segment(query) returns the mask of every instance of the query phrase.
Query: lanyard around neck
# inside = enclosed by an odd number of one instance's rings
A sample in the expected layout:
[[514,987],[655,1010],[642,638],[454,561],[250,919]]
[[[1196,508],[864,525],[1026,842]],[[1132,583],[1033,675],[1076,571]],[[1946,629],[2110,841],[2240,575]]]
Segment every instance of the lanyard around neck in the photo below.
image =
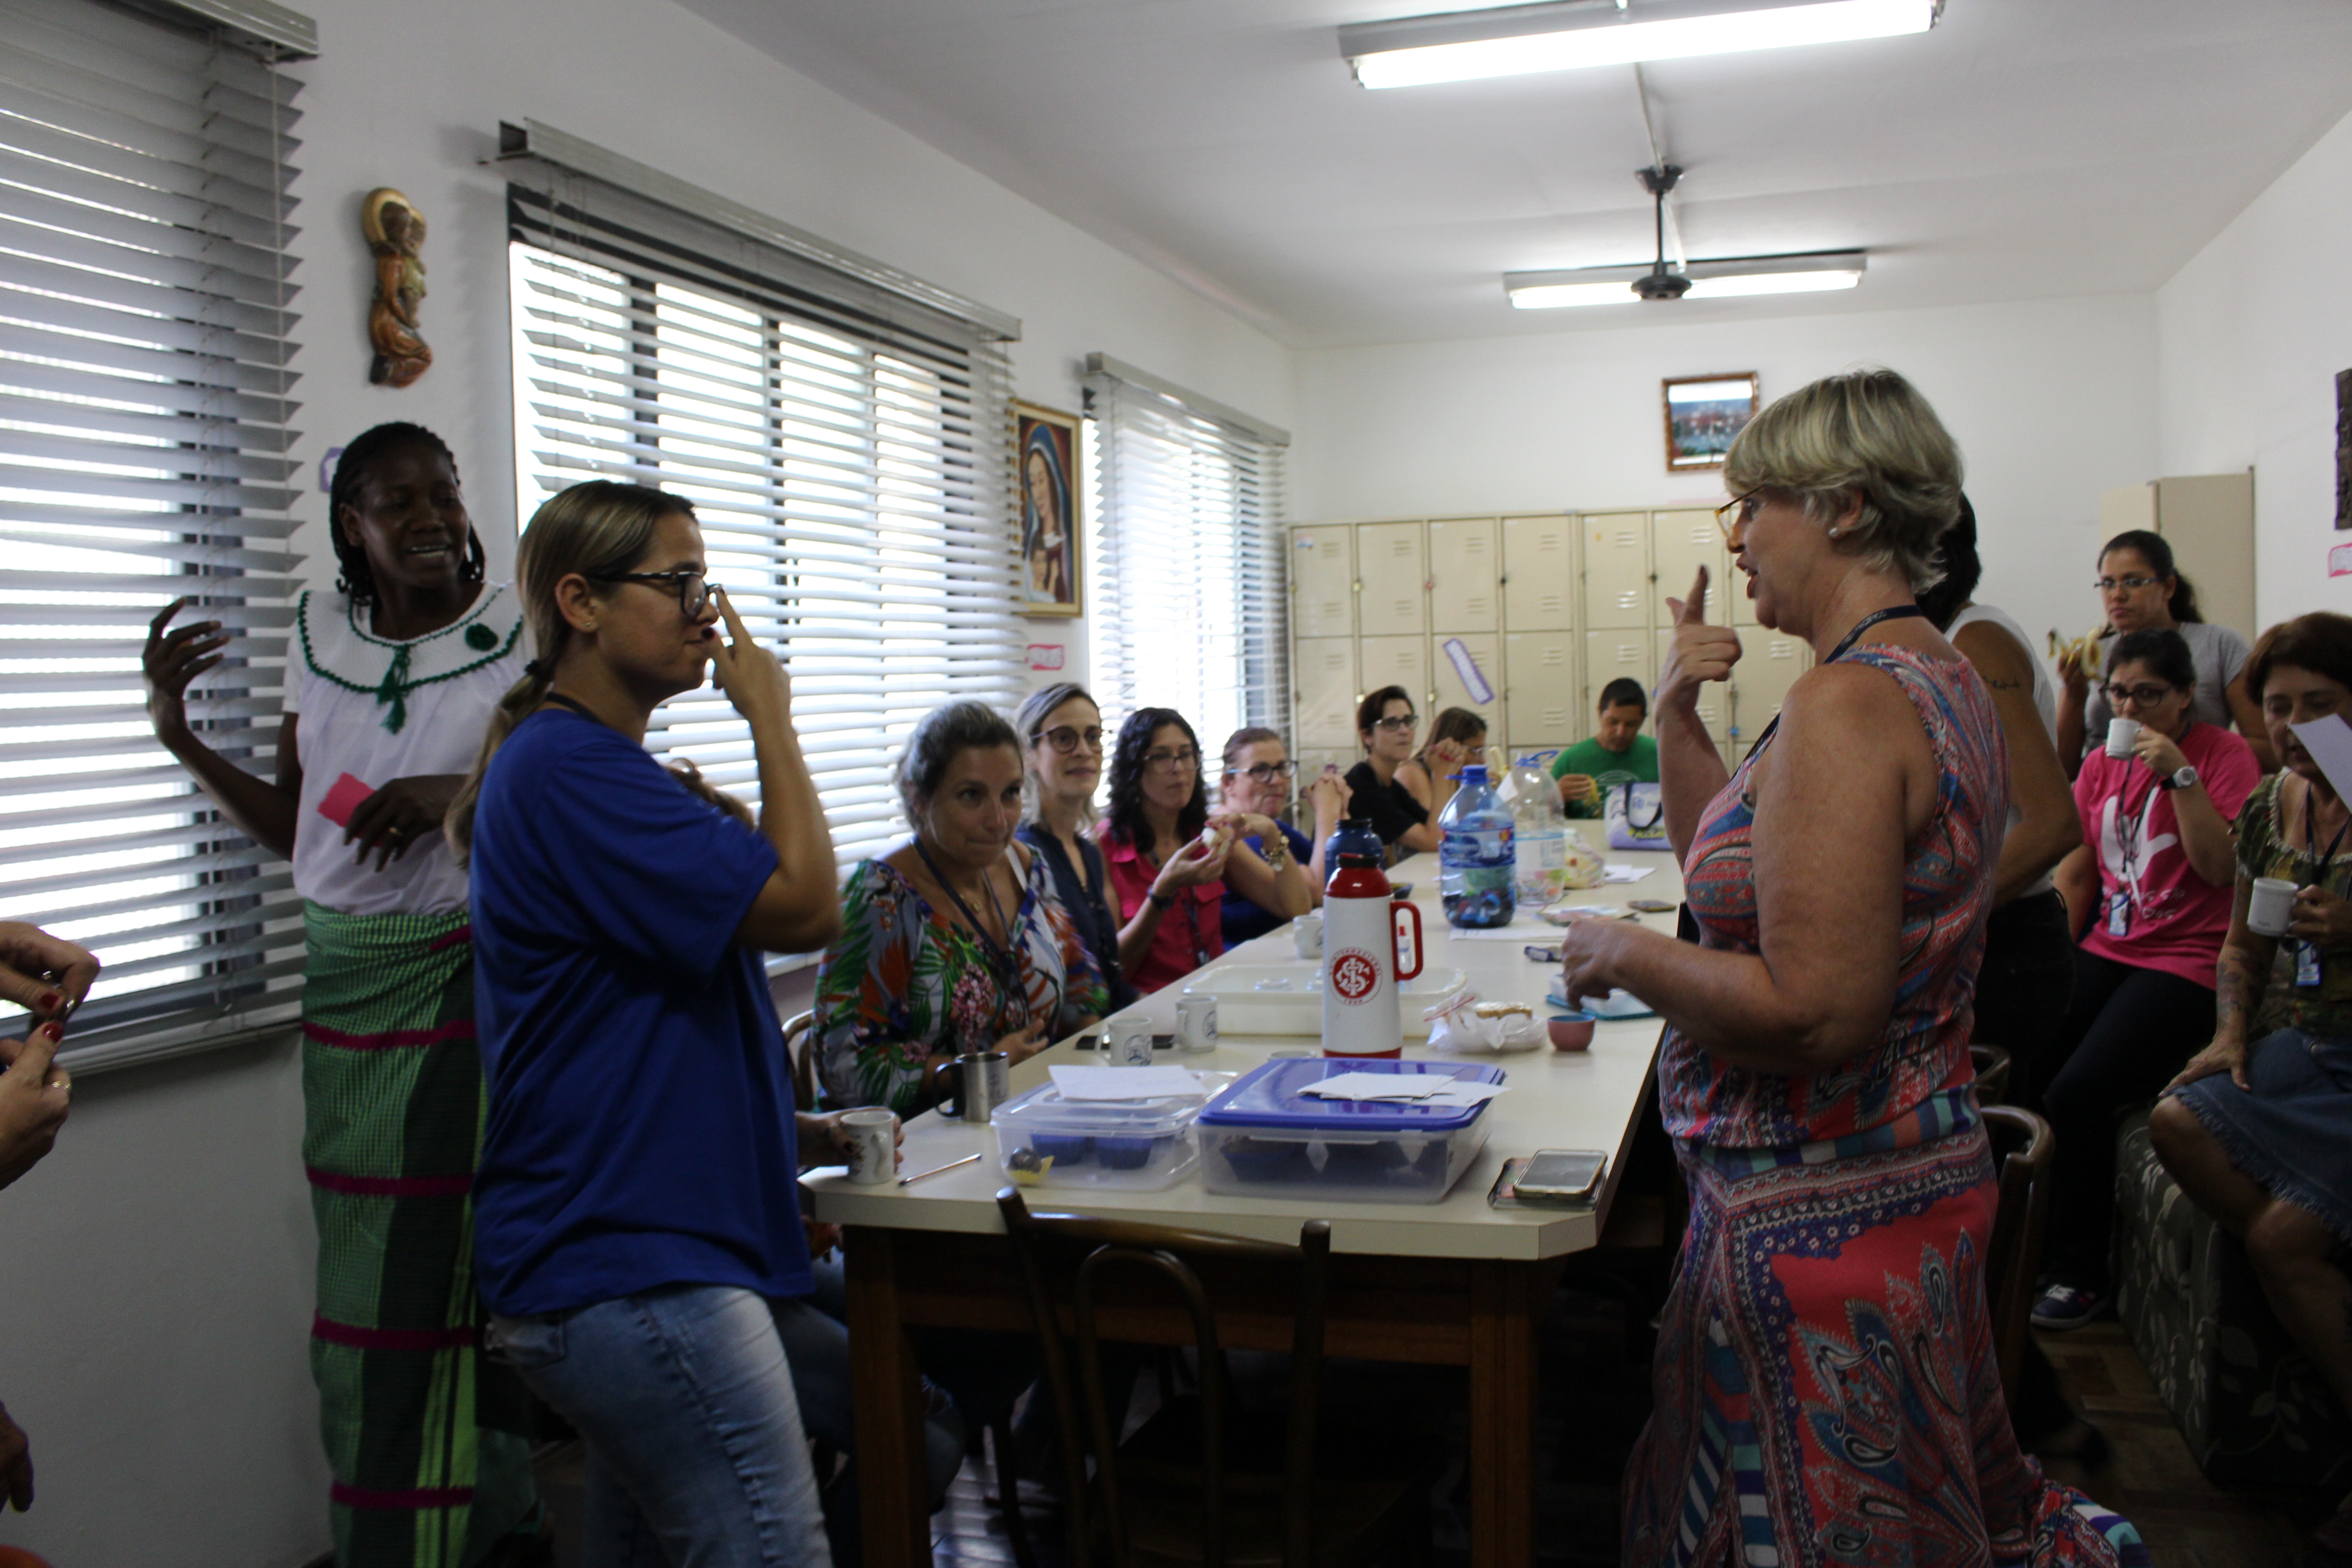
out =
[[2314,787],[2306,780],[2304,805],[2306,848],[2318,864],[2311,880],[2302,886],[2323,886],[2334,857],[2344,839],[2347,829],[2352,829],[2352,817],[2340,826],[2331,839],[2324,855],[2316,849],[2315,804]]

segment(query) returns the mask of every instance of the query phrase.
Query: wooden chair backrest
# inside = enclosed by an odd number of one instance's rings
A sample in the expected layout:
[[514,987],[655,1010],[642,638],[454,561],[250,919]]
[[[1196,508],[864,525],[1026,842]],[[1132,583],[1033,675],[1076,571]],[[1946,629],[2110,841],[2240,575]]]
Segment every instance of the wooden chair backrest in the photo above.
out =
[[813,1011],[803,1011],[785,1021],[782,1026],[783,1038],[792,1077],[795,1109],[805,1113],[817,1110],[817,1091],[814,1061]]
[[1975,1069],[1979,1105],[2004,1104],[2008,1102],[2013,1070],[2011,1055],[2000,1046],[1973,1044],[1969,1047]]
[[2030,1325],[2035,1268],[2042,1251],[2055,1134],[2042,1118],[2019,1107],[1994,1105],[1982,1107],[1999,1183],[1998,1206],[1983,1278],[2004,1394],[2015,1406],[2018,1377]]
[[[1201,1378],[1202,1561],[1212,1568],[1223,1564],[1226,1477],[1223,1447],[1229,1380],[1209,1293],[1188,1259],[1262,1264],[1296,1271],[1295,1301],[1283,1483],[1286,1563],[1300,1568],[1313,1563],[1313,1480],[1316,1427],[1328,1303],[1329,1225],[1324,1220],[1307,1221],[1296,1247],[1133,1221],[1030,1211],[1018,1189],[1007,1186],[997,1198],[1028,1296],[1062,1437],[1071,1563],[1092,1562],[1084,1456],[1089,1446],[1096,1456],[1104,1535],[1118,1568],[1128,1568],[1130,1559],[1120,1496],[1118,1443],[1125,1413],[1109,1411],[1103,1388],[1097,1324],[1102,1282],[1113,1270],[1145,1273],[1171,1288],[1191,1319]],[[1067,1277],[1078,1378],[1072,1377],[1072,1353],[1062,1334],[1059,1281]],[[1077,1394],[1083,1391],[1086,1424],[1080,1427]],[[1066,1259],[1083,1247],[1084,1256],[1072,1269]]]

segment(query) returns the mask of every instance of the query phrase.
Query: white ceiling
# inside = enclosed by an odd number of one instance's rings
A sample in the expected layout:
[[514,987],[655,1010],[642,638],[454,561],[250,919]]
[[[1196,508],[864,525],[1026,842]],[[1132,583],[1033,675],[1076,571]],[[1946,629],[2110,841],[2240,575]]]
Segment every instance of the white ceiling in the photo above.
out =
[[1295,346],[1414,341],[1803,311],[1888,308],[2155,289],[2352,106],[2352,5],[2343,0],[1949,0],[1943,22],[1924,36],[1644,66],[1664,153],[1687,169],[1679,214],[1689,255],[1702,257],[1868,247],[1871,271],[1851,295],[1518,312],[1502,296],[1502,272],[1645,260],[1651,248],[1649,202],[1631,173],[1650,160],[1631,67],[1371,92],[1356,87],[1336,48],[1339,24],[1466,6],[1417,0],[681,0],[688,7],[1084,229],[1175,275]]

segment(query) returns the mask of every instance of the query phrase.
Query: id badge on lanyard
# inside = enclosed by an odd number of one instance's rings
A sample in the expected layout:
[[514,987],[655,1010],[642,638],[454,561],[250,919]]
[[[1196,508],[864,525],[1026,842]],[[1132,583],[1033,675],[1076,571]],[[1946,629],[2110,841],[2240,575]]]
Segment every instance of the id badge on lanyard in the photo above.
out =
[[2315,942],[2303,941],[2296,943],[2294,985],[2299,988],[2316,988],[2322,984],[2323,971],[2320,949]]
[[2109,902],[2107,933],[2112,938],[2122,939],[2127,936],[2130,923],[2131,899],[2127,890],[2118,888],[2112,896]]

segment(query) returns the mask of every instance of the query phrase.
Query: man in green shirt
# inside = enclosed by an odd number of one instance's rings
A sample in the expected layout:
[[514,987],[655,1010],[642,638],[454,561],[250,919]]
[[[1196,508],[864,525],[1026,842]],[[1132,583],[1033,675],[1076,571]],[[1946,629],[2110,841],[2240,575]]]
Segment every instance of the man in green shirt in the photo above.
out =
[[1647,717],[1646,693],[1639,683],[1627,678],[1609,681],[1600,697],[1598,733],[1560,752],[1552,764],[1551,774],[1559,783],[1565,811],[1570,817],[1596,818],[1602,815],[1605,792],[1627,783],[1655,783],[1659,779],[1657,742],[1639,732]]

